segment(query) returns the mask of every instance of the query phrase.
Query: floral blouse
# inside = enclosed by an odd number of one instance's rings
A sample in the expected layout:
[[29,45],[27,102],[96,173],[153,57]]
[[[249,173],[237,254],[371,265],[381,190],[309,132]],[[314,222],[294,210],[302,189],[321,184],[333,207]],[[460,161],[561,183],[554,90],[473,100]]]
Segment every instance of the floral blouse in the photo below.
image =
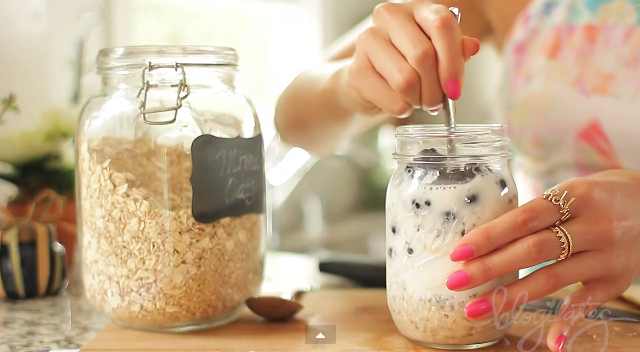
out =
[[521,204],[539,196],[545,190],[569,178],[614,168],[624,168],[640,171],[640,0],[531,0],[530,5],[519,17],[505,46],[506,72],[502,94],[504,119],[514,146],[514,176],[518,185]]

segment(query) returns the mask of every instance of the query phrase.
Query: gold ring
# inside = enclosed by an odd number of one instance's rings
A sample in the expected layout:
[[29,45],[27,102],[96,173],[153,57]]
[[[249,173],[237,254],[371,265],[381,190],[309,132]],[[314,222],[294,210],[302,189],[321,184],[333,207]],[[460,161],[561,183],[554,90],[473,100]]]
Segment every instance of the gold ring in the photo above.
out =
[[547,191],[542,194],[542,198],[548,200],[552,203],[560,206],[561,218],[554,225],[559,225],[566,220],[571,216],[569,212],[569,207],[575,200],[575,198],[565,199],[568,191],[564,191],[560,197],[557,196],[561,193],[556,187]]
[[568,232],[564,227],[558,225],[551,228],[557,237],[558,237],[561,244],[561,253],[557,259],[557,261],[561,261],[566,259],[570,257],[572,253],[573,246],[572,239]]

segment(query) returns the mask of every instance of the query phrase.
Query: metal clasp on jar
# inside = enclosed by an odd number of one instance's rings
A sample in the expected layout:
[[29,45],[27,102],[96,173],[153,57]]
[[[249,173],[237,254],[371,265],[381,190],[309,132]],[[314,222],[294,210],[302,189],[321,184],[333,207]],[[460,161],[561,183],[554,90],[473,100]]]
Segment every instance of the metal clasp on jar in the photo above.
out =
[[[139,91],[136,99],[141,104],[139,108],[145,122],[146,123],[152,125],[164,125],[174,123],[177,119],[178,110],[182,107],[182,101],[188,97],[190,93],[190,88],[187,83],[184,65],[177,63],[160,65],[162,64],[155,65],[149,62],[142,72],[142,86]],[[146,73],[158,69],[162,69],[173,68],[177,73],[180,68],[182,79],[176,84],[171,85],[171,87],[177,87],[177,93],[176,102],[174,106],[151,109],[147,109],[147,101],[148,93],[151,88],[155,88],[159,86],[158,84],[151,84],[146,78]],[[167,121],[151,121],[147,119],[147,115],[149,114],[165,112],[169,112],[171,111],[175,111],[173,118]]]

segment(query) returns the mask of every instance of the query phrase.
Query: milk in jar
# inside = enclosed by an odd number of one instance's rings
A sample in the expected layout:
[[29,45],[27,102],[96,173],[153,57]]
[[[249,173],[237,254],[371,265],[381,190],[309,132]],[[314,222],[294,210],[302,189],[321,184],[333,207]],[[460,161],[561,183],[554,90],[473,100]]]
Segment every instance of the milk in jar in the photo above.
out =
[[[386,202],[387,290],[388,304],[394,321],[401,334],[416,343],[432,347],[452,349],[482,347],[495,343],[507,332],[510,324],[498,321],[473,322],[466,319],[464,309],[467,302],[481,293],[505,286],[517,278],[517,272],[497,278],[478,287],[462,292],[450,291],[445,284],[446,277],[460,265],[449,260],[449,255],[459,240],[476,227],[500,216],[517,207],[517,190],[508,166],[510,155],[505,127],[498,125],[460,125],[453,135],[448,135],[445,127],[422,125],[398,127],[396,153],[397,169],[389,183]],[[452,142],[457,146],[453,151],[446,146]]]

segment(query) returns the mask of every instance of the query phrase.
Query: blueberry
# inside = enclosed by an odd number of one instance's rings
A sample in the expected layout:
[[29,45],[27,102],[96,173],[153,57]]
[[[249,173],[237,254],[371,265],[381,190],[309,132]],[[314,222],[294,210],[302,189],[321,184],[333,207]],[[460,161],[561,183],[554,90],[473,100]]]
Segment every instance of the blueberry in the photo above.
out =
[[443,215],[445,221],[449,222],[454,221],[456,220],[456,216],[455,211],[449,210],[450,211],[445,211]]
[[499,182],[499,186],[500,184],[501,190],[505,191],[504,190],[507,188],[507,184],[505,180],[504,179],[500,179]]
[[464,169],[468,172],[472,173],[475,175],[482,175],[486,173],[486,171],[490,171],[489,167],[485,166],[485,165],[477,163],[466,163]]
[[434,162],[439,161],[445,159],[443,154],[438,153],[436,149],[435,148],[431,148],[429,149],[425,149],[419,152],[418,154],[419,158],[416,158],[416,161],[421,162]]
[[453,185],[467,183],[474,179],[478,175],[483,175],[483,167],[476,164],[467,164],[462,167],[456,168],[444,168],[440,171],[438,180],[445,185]]
[[468,203],[475,203],[477,200],[477,195],[473,194],[470,195],[465,197],[465,202]]
[[423,156],[445,156],[442,154],[438,153],[436,149],[434,148],[428,148],[430,149],[425,149],[419,152],[418,155]]
[[[468,183],[478,175],[484,176],[489,169],[488,167],[482,164],[474,163],[468,163],[463,166],[455,168],[450,166],[445,166],[441,164],[438,166],[432,166],[431,168],[439,172],[438,183],[442,185],[451,185]],[[426,162],[443,163],[449,160],[445,155],[441,154],[434,148],[421,150],[416,159],[417,162]]]
[[391,232],[394,234],[396,234],[396,227],[394,226],[391,227]]
[[388,250],[388,254],[389,258],[392,258],[393,256],[393,248],[389,247]]
[[413,167],[409,166],[406,166],[405,169],[405,173],[409,176],[411,177],[413,175],[414,171]]

